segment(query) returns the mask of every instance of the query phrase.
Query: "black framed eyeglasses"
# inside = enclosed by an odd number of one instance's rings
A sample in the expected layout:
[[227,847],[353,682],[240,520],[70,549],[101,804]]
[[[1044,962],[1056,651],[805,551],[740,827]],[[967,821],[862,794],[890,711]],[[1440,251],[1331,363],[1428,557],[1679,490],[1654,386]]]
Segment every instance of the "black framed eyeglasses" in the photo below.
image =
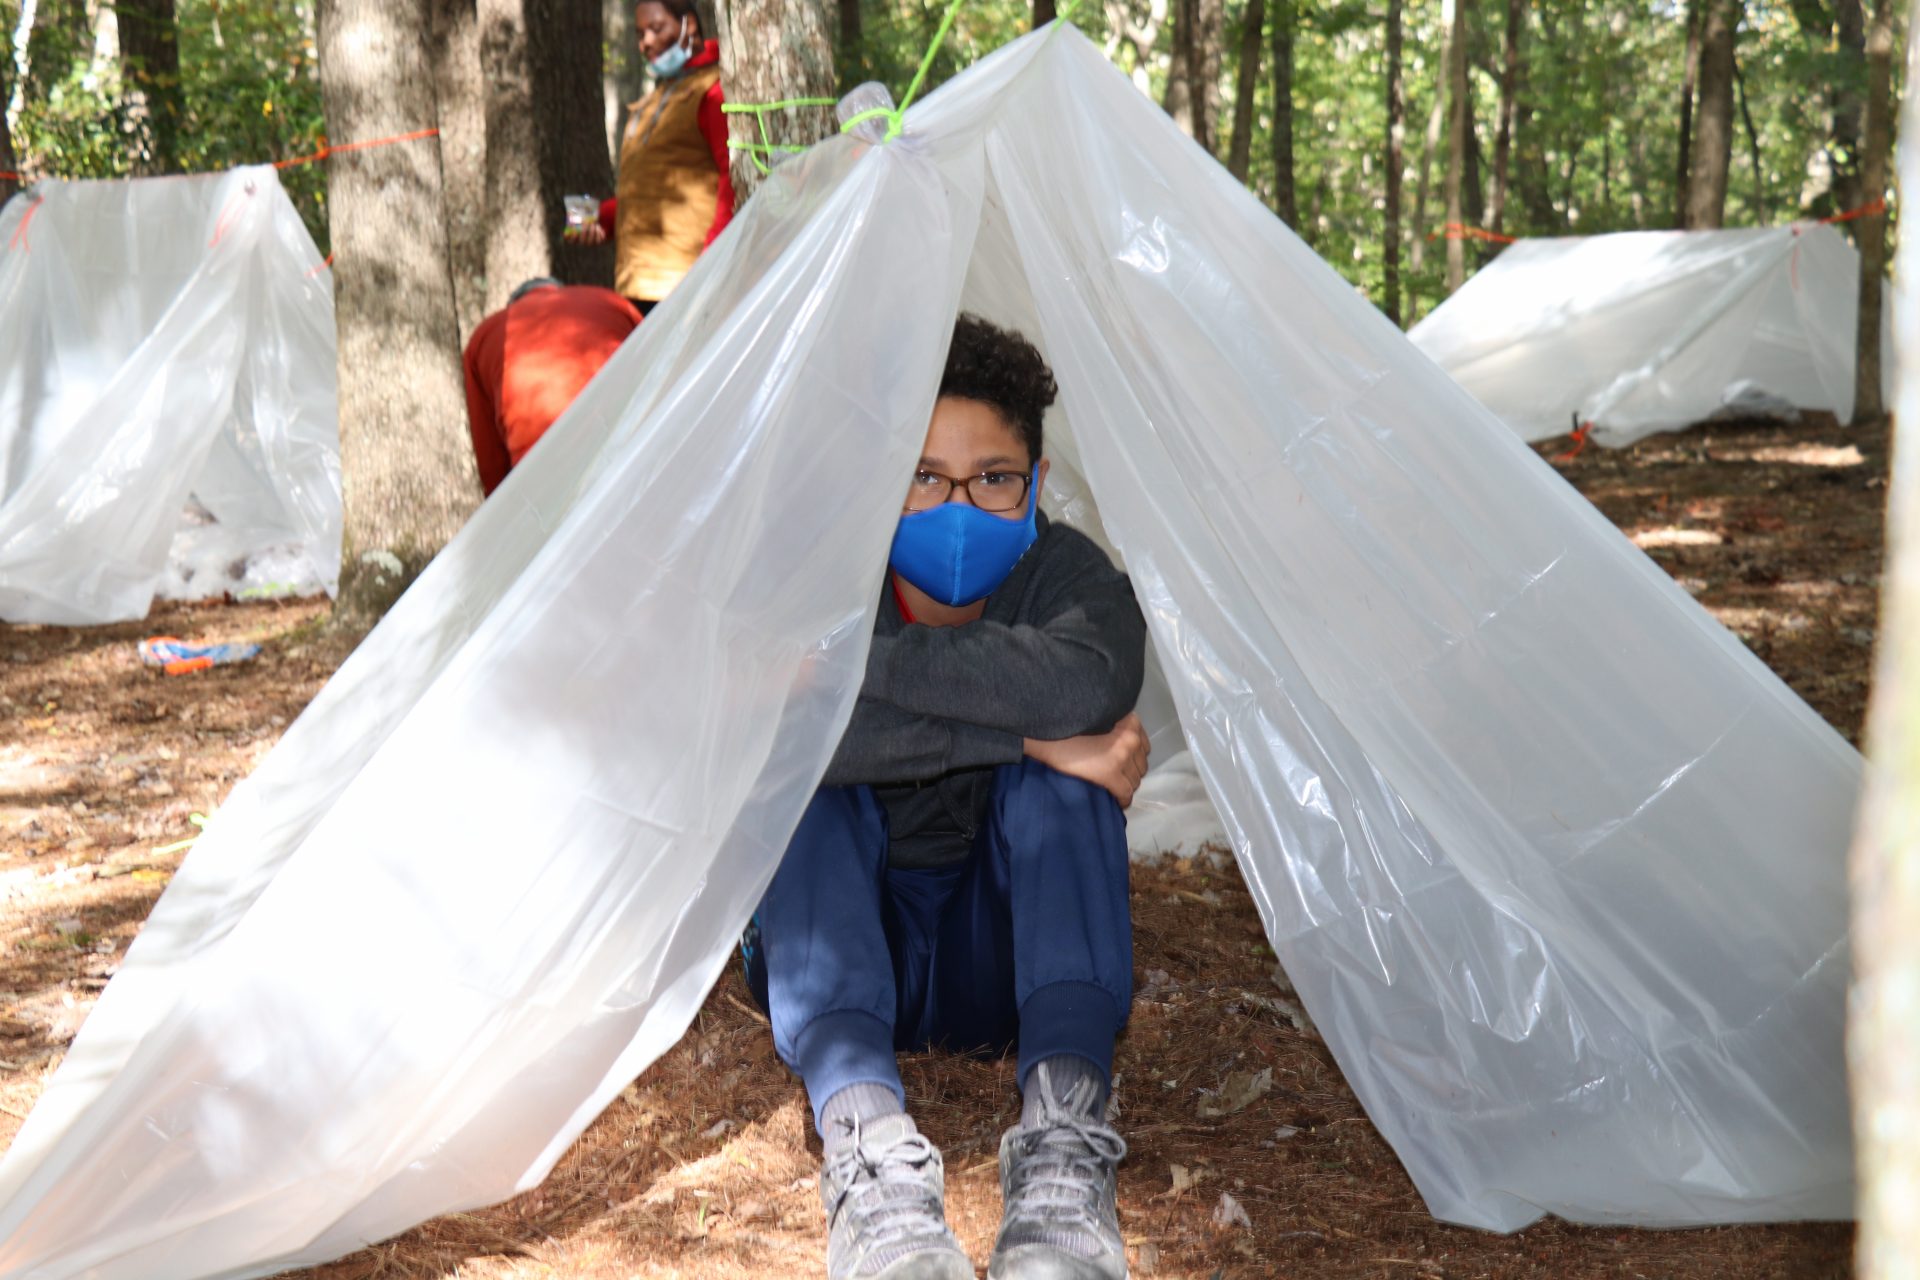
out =
[[965,478],[948,476],[921,468],[915,472],[904,507],[908,513],[931,510],[948,502],[956,486],[964,488],[971,504],[983,511],[999,513],[1015,510],[1024,504],[1031,479],[1029,473],[1016,471],[991,471]]

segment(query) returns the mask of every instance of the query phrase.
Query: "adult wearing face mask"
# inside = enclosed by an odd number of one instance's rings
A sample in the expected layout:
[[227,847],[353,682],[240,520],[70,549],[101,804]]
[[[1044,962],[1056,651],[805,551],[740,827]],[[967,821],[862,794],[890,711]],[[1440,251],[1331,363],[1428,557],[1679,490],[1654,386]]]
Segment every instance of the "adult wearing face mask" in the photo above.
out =
[[586,227],[578,238],[588,243],[615,242],[615,289],[645,314],[674,287],[732,217],[734,202],[719,66],[719,42],[705,38],[693,0],[642,0],[634,11],[640,49],[654,78],[653,90],[631,107],[621,148],[616,198],[603,202],[598,223]]

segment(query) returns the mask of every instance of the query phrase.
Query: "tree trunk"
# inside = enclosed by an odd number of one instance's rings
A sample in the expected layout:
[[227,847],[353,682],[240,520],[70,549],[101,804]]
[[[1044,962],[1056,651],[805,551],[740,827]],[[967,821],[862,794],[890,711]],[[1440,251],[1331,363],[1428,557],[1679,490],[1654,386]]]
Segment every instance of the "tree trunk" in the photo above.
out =
[[1468,23],[1470,0],[1450,0],[1453,11],[1448,53],[1449,107],[1449,162],[1446,185],[1448,231],[1446,284],[1449,295],[1458,290],[1465,281],[1465,241],[1461,233],[1466,221],[1464,200],[1469,154],[1469,134],[1472,122],[1468,68]]
[[1763,159],[1755,125],[1750,109],[1743,76],[1736,59],[1734,73],[1738,104],[1748,140],[1754,187],[1754,220],[1761,225],[1767,225],[1769,214]]
[[1718,228],[1723,226],[1733,131],[1734,86],[1733,81],[1735,35],[1741,12],[1741,0],[1708,0],[1702,36],[1699,105],[1694,129],[1685,225],[1690,228]]
[[[828,23],[820,0],[714,0],[713,6],[721,52],[722,80],[730,102],[765,103],[801,97],[837,98],[835,73]],[[835,132],[838,128],[832,107],[813,107],[769,113],[766,118],[768,136],[775,144],[808,146]],[[750,152],[735,149],[732,172],[737,205],[746,202],[762,177]],[[731,114],[731,138],[737,142],[760,142],[759,128],[751,114]],[[777,163],[778,155],[764,158]]]
[[462,347],[485,314],[486,305],[487,194],[485,160],[485,98],[479,51],[479,26],[476,0],[430,0],[432,36],[429,46],[437,114],[450,261]]
[[20,163],[15,153],[8,119],[7,104],[11,101],[12,87],[11,74],[14,69],[13,40],[14,28],[10,13],[4,6],[0,6],[0,207],[21,189],[21,183],[6,175],[19,172]]
[[1274,111],[1271,136],[1275,188],[1274,205],[1277,215],[1290,227],[1299,230],[1296,189],[1293,134],[1294,0],[1273,0],[1271,59],[1273,70]]
[[[1868,772],[1850,859],[1851,941],[1854,979],[1848,1002],[1848,1049],[1855,1141],[1858,1227],[1855,1262],[1859,1280],[1906,1280],[1920,1273],[1920,1216],[1915,1213],[1913,1189],[1920,1180],[1920,1071],[1915,1070],[1916,1037],[1920,1037],[1920,846],[1920,608],[1920,466],[1915,466],[1920,439],[1904,429],[1893,433],[1888,545],[1877,661],[1867,725],[1868,752],[1876,767]],[[1897,273],[1901,311],[1910,314],[1920,282],[1920,244],[1902,236]],[[1903,360],[1897,382],[1897,420],[1920,423],[1920,372]],[[1907,138],[1920,137],[1920,97],[1908,94],[1902,122]],[[1905,148],[1902,190],[1920,190],[1920,156]],[[1885,71],[1875,69],[1879,90],[1868,98],[1869,137],[1875,111],[1888,109]],[[1874,26],[1891,25],[1892,0],[1877,0]],[[1909,67],[1916,52],[1915,28],[1909,25]],[[1880,55],[1879,69],[1889,67],[1890,49]],[[1863,160],[1872,164],[1871,141]]]
[[1243,185],[1248,178],[1255,111],[1256,92],[1261,68],[1266,0],[1247,0],[1240,39],[1232,133],[1227,168]]
[[[23,98],[30,101],[44,101],[54,85],[62,79],[80,57],[91,55],[91,29],[85,0],[39,0],[27,35],[26,64],[22,78]],[[9,11],[18,11],[18,5],[9,5]]]
[[182,114],[181,76],[174,0],[119,0],[115,7],[128,118],[134,129],[132,172],[137,176],[150,176],[178,171],[178,138]]
[[1402,0],[1387,0],[1386,21],[1386,75],[1385,218],[1383,252],[1383,309],[1396,325],[1402,324],[1400,265],[1401,236],[1400,217],[1402,174],[1404,163],[1404,102],[1402,78]]
[[1522,39],[1526,0],[1508,0],[1507,23],[1500,82],[1501,97],[1494,158],[1492,191],[1488,209],[1488,228],[1497,235],[1503,234],[1508,198],[1510,167],[1520,64],[1520,44]]
[[1198,0],[1172,0],[1170,57],[1162,105],[1179,128],[1190,137],[1199,138],[1200,132],[1196,125],[1196,105],[1193,95],[1193,77],[1192,73]]
[[[1854,224],[1861,269],[1858,300],[1856,381],[1853,423],[1862,425],[1885,416],[1881,390],[1882,291],[1884,286],[1887,215],[1883,206],[1881,211],[1860,217]],[[1868,73],[1865,132],[1862,155],[1862,195],[1869,201],[1883,199],[1887,193],[1892,144],[1891,131],[1894,102],[1891,87],[1891,64],[1893,44],[1893,0],[1874,0],[1872,23],[1866,45]]]
[[1195,140],[1207,151],[1214,152],[1218,146],[1221,111],[1220,75],[1224,52],[1224,0],[1194,0],[1193,42],[1189,64]]
[[1865,24],[1861,0],[1837,0],[1833,36],[1847,73],[1835,77],[1829,92],[1831,123],[1827,153],[1830,172],[1829,185],[1834,213],[1849,212],[1863,203],[1861,175],[1861,143],[1862,103],[1860,89],[1866,79]]
[[601,34],[598,8],[571,0],[478,0],[480,56],[486,82],[486,310],[502,309],[513,290],[532,277],[553,276],[571,283],[611,284],[611,256],[601,248],[566,243],[564,196],[607,191],[611,182],[604,143],[602,111],[577,87],[602,81]]
[[1433,163],[1441,148],[1448,84],[1448,73],[1451,64],[1447,30],[1442,28],[1440,56],[1435,64],[1437,72],[1434,88],[1435,95],[1424,135],[1424,144],[1416,187],[1409,269],[1417,278],[1424,267],[1428,238],[1432,231],[1428,223],[1428,207]]
[[[338,614],[356,625],[375,621],[461,525],[480,497],[467,425],[443,202],[441,162],[433,139],[338,154],[329,163],[328,181],[339,341],[339,417],[346,532]],[[330,132],[341,139],[374,139],[436,126],[431,64],[426,48],[430,27],[430,0],[320,0],[317,15],[323,105]]]
[[1678,146],[1676,151],[1673,224],[1676,229],[1685,229],[1687,225],[1687,204],[1690,187],[1690,168],[1694,106],[1702,53],[1701,32],[1704,16],[1702,6],[1712,0],[1689,0],[1687,11],[1687,35],[1679,112]]
[[[1032,0],[1032,27],[1038,29],[1055,20],[1057,13],[1055,0]],[[849,4],[857,4],[857,0],[842,0],[843,7]]]
[[[619,153],[630,107],[644,94],[642,64],[637,45],[637,31],[634,20],[636,7],[632,0],[602,0],[605,61],[602,86],[606,120],[609,173],[617,169]],[[853,1],[857,22],[858,0]]]

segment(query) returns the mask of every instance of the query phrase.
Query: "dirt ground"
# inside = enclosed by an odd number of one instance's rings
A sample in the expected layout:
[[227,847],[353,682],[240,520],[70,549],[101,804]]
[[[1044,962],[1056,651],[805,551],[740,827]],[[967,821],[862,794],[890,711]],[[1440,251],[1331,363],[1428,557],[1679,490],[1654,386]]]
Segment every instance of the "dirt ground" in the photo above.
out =
[[[1505,1237],[1435,1223],[1345,1085],[1326,1048],[1280,985],[1250,899],[1230,863],[1208,857],[1135,868],[1137,1004],[1117,1059],[1120,1128],[1132,1147],[1121,1172],[1121,1211],[1135,1275],[1179,1277],[1839,1277],[1851,1274],[1849,1225],[1798,1225],[1664,1232],[1585,1229],[1550,1220]],[[173,845],[258,761],[345,655],[349,641],[322,628],[318,604],[166,606],[142,624],[102,628],[0,627],[0,1141],[9,1141],[182,855]],[[712,994],[689,1035],[591,1126],[542,1187],[492,1209],[449,1217],[306,1275],[316,1280],[735,1277],[820,1274],[823,1256],[812,1139],[799,1090],[775,1060],[764,1023],[731,973]],[[1594,448],[1554,465],[1851,740],[1859,741],[1875,625],[1886,473],[1886,435],[1809,422],[1793,426],[1720,425],[1611,451]],[[946,1154],[950,1219],[971,1254],[984,1261],[999,1214],[994,1150],[1015,1109],[1011,1064],[920,1055],[904,1064],[911,1109]],[[135,644],[155,633],[203,641],[258,640],[266,649],[254,662],[171,679],[139,666]],[[1222,1091],[1247,1105],[1219,1116],[1202,1091]]]

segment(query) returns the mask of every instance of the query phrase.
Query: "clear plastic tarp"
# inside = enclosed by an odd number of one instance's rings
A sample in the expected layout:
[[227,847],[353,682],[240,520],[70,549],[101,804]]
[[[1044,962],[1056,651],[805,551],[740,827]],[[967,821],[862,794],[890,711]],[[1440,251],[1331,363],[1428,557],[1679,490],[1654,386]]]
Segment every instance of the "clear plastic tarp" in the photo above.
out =
[[1587,1222],[1669,1224],[1847,1215],[1852,1191],[1841,1023],[1847,964],[1842,859],[1861,761],[1851,748],[1493,417],[1435,367],[1069,27],[1052,26],[974,66],[915,109],[896,143],[837,138],[788,163],[354,654],[217,816],[161,900],[0,1169],[0,1274],[22,1277],[237,1277],[334,1256],[428,1218],[531,1187],[617,1092],[679,1037],[730,955],[851,712],[896,514],[932,405],[953,316],[968,307],[1034,335],[1057,370],[1052,506],[1099,530],[1126,560],[1149,619],[1168,697],[1154,724],[1169,755],[1184,736],[1287,971],[1368,1111],[1439,1217],[1507,1231],[1548,1212]]
[[338,580],[341,535],[334,322],[330,274],[272,168],[256,167],[212,175],[116,181],[44,181],[16,196],[0,213],[0,619],[13,622],[102,623],[143,618],[155,595],[196,598],[255,590],[265,594],[331,594]]
[[[1854,397],[1859,254],[1831,225],[1802,223],[1772,228],[1629,232],[1585,237],[1523,240],[1508,247],[1410,331],[1412,341],[1527,441],[1551,438],[1591,421],[1594,442],[1619,447],[1659,431],[1685,428],[1723,413],[1773,417],[1803,409],[1832,411],[1843,423],[1851,417]],[[1891,376],[1891,347],[1883,343],[1883,380]]]

